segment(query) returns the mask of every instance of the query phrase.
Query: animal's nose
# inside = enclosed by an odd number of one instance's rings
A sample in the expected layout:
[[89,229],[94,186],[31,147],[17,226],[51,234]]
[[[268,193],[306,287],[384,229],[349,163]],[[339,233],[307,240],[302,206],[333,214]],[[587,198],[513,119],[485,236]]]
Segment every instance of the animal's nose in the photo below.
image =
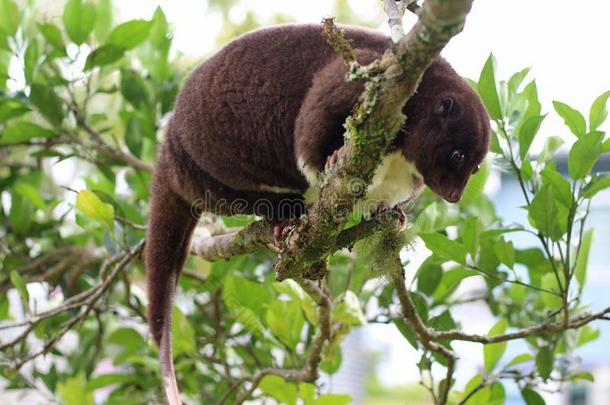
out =
[[448,202],[454,203],[458,201],[460,201],[459,200],[461,196],[461,191],[459,190],[453,190],[448,192],[447,192],[444,197]]

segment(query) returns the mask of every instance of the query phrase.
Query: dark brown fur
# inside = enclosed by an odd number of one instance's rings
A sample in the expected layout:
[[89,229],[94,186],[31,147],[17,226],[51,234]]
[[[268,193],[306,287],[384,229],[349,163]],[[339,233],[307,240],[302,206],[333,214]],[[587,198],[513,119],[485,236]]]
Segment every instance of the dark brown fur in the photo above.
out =
[[[154,341],[171,348],[169,341],[171,304],[176,281],[188,251],[190,236],[201,211],[212,211],[219,214],[254,213],[274,219],[298,215],[304,211],[303,194],[309,185],[296,164],[299,157],[311,168],[322,171],[327,157],[343,143],[343,124],[362,90],[362,84],[345,83],[346,65],[321,36],[319,25],[286,25],[254,31],[233,41],[196,69],[183,86],[167,130],[167,137],[158,154],[153,185],[150,219],[145,256],[148,280],[148,317]],[[481,161],[488,148],[489,126],[487,115],[478,97],[444,60],[437,58],[426,72],[416,93],[406,105],[407,124],[392,146],[402,150],[405,157],[414,162],[425,183],[439,194],[452,201],[459,197],[470,175]],[[369,30],[346,27],[346,33],[356,51],[360,63],[368,63],[381,55],[389,45],[388,38]],[[466,151],[466,162],[459,168],[450,165],[448,156],[456,147]],[[261,185],[291,189],[295,191],[281,194],[261,190]],[[269,202],[258,207],[254,203],[261,200]],[[278,210],[281,201],[290,201]],[[239,208],[229,205],[241,201]]]

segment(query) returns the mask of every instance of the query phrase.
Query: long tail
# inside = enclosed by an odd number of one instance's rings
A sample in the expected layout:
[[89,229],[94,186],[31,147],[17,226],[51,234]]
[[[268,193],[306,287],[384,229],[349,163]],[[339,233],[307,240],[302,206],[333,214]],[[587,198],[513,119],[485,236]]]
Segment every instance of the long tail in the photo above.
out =
[[165,391],[170,405],[178,405],[182,404],[176,381],[173,362],[171,328],[171,316],[174,293],[177,280],[188,253],[191,236],[198,219],[187,204],[172,191],[164,178],[164,174],[157,171],[153,185],[150,216],[145,251],[145,262],[147,277],[148,309],[148,322],[153,339],[158,346],[161,369],[165,384]]

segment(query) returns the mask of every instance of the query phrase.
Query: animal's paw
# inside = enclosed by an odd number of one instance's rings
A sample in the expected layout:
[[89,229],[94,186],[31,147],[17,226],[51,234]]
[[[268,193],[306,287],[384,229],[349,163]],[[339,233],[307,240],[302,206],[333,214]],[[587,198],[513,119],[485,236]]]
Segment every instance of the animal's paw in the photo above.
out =
[[377,217],[385,215],[396,215],[398,219],[400,226],[401,230],[405,228],[407,224],[407,218],[405,213],[401,207],[397,206],[392,207],[386,202],[382,202],[376,209],[373,213],[372,217]]
[[275,223],[273,226],[273,242],[275,246],[279,248],[282,242],[287,235],[290,227],[297,223],[295,219],[288,219]]
[[343,147],[340,148],[335,150],[332,154],[328,156],[325,165],[325,171],[328,171],[335,167],[338,161],[342,154],[343,148]]

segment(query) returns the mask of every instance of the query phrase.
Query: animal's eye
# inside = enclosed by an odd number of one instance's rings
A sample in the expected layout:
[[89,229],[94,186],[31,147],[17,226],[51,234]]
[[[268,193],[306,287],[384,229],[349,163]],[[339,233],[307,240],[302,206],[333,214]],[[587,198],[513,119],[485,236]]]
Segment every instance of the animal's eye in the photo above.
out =
[[455,149],[451,154],[451,161],[454,165],[459,167],[463,163],[465,159],[465,155],[463,151],[458,149]]
[[478,164],[472,173],[473,174],[477,173],[480,169],[481,165],[479,163],[479,166]]

